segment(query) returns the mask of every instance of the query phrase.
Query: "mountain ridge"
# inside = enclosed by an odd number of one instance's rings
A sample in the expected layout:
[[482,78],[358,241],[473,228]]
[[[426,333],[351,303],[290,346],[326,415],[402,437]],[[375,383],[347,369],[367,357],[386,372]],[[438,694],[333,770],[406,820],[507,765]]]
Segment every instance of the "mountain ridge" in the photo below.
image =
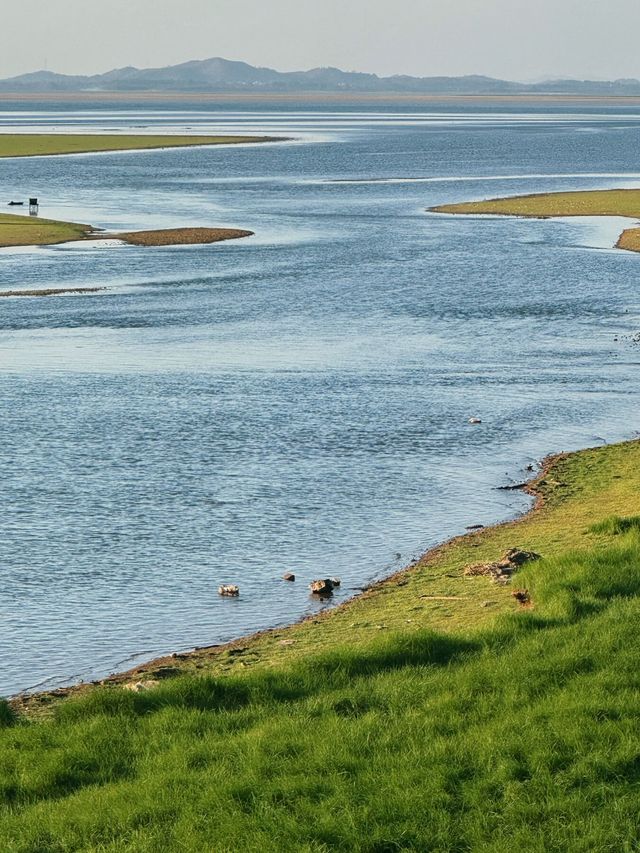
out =
[[320,67],[302,71],[277,71],[270,68],[251,65],[241,61],[213,57],[205,60],[192,60],[174,65],[152,68],[124,67],[93,75],[69,75],[43,70],[28,73],[0,80],[0,92],[20,93],[141,92],[189,93],[270,92],[320,92],[444,94],[556,94],[579,95],[640,95],[640,79],[624,78],[610,81],[559,79],[536,83],[521,83],[480,75],[418,77],[398,74],[384,77],[371,73],[343,70],[333,67]]

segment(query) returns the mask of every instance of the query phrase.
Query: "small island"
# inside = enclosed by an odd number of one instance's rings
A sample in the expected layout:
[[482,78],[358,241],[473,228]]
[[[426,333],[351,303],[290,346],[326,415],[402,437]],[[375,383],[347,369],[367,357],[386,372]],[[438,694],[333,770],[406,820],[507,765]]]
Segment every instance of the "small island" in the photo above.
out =
[[0,214],[0,248],[54,245],[69,242],[89,240],[116,240],[138,246],[159,246],[201,244],[207,244],[252,236],[253,232],[244,229],[190,227],[122,232],[107,232],[88,225],[13,214]]
[[[640,189],[614,189],[608,190],[577,191],[535,194],[494,199],[441,205],[429,208],[429,212],[474,215],[495,215],[542,218],[586,216],[626,217],[640,219]],[[640,251],[640,227],[625,229],[615,247],[631,251]]]

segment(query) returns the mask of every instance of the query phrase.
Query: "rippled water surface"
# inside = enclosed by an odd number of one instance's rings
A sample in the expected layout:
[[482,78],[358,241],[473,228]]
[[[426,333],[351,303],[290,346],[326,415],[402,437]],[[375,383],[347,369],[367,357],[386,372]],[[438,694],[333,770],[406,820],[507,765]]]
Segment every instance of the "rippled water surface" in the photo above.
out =
[[[96,295],[2,299],[0,306],[0,579],[0,694],[97,676],[164,652],[220,642],[261,627],[288,622],[315,609],[305,585],[316,576],[341,575],[343,598],[469,524],[491,522],[526,509],[526,499],[495,487],[522,478],[525,466],[546,453],[633,435],[638,422],[636,385],[638,354],[626,337],[638,329],[640,257],[611,249],[625,222],[618,220],[532,221],[431,215],[424,208],[447,201],[546,190],[638,185],[639,115],[634,112],[490,112],[305,109],[223,110],[205,104],[185,109],[3,109],[0,130],[254,132],[291,136],[294,141],[270,145],[0,160],[2,199],[39,195],[42,215],[121,229],[200,225],[249,227],[255,238],[205,247],[143,248],[86,244],[0,251],[1,289],[95,286],[107,288]],[[241,584],[240,600],[222,600],[216,594],[221,581]],[[283,584],[282,572],[294,571],[300,582]]]

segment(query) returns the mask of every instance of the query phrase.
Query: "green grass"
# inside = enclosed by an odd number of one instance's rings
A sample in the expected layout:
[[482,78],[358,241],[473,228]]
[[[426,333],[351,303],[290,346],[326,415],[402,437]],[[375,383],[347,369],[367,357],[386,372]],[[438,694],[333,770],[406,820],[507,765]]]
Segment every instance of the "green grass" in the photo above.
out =
[[[525,851],[587,853],[639,850],[640,795],[639,688],[637,629],[640,614],[639,443],[577,453],[559,460],[542,478],[543,507],[522,521],[474,534],[439,549],[406,576],[379,588],[330,616],[246,643],[241,655],[194,658],[186,666],[202,665],[202,671],[167,679],[154,689],[136,694],[113,687],[92,688],[62,702],[43,701],[51,716],[42,720],[28,719],[0,704],[0,835],[3,851],[274,851]],[[513,585],[530,589],[535,608],[517,608],[508,590],[493,586],[485,577],[463,578],[464,565],[493,557],[512,544],[536,548],[544,557],[521,571]],[[418,596],[447,584],[468,596],[446,615]]]
[[601,216],[640,217],[640,189],[615,189],[606,190],[562,192],[527,195],[496,199],[441,205],[430,209],[436,212],[467,214],[493,214],[532,217]]
[[156,135],[38,134],[13,134],[1,133],[0,138],[0,157],[20,157],[113,151],[153,149],[175,147],[186,147],[200,145],[238,144],[271,141],[271,137]]
[[0,247],[39,245],[50,245],[75,240],[83,239],[90,235],[92,230],[90,226],[26,216],[7,214],[0,214]]

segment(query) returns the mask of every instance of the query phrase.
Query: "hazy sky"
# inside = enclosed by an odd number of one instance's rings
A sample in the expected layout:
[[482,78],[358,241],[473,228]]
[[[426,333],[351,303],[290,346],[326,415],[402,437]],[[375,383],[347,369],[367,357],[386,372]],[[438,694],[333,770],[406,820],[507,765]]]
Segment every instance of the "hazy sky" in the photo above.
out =
[[95,73],[126,65],[148,67],[218,56],[291,71],[329,64],[350,70],[421,75],[478,73],[527,81],[556,75],[597,78],[640,77],[640,0],[392,0],[158,0],[0,0],[0,78],[42,68],[68,73]]

